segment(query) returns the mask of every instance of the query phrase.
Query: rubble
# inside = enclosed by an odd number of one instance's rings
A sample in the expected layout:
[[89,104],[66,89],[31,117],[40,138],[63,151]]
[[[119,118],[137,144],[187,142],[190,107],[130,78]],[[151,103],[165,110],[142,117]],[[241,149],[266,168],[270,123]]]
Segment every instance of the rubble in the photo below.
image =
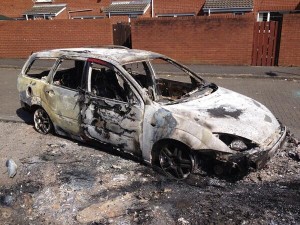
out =
[[[227,222],[231,224],[300,224],[300,198],[299,192],[300,184],[299,179],[300,163],[288,156],[288,152],[298,152],[297,147],[294,142],[286,146],[260,171],[252,171],[238,180],[234,181],[199,171],[193,176],[193,180],[188,184],[182,181],[175,181],[164,176],[150,167],[143,164],[128,155],[121,155],[109,149],[105,150],[100,147],[86,146],[76,142],[53,135],[46,136],[36,132],[32,129],[31,135],[26,136],[27,146],[23,147],[24,140],[20,138],[11,138],[3,135],[4,130],[9,129],[8,135],[20,137],[29,125],[23,124],[8,124],[0,122],[0,142],[11,148],[16,145],[22,146],[22,151],[13,151],[11,158],[21,162],[18,168],[18,173],[14,180],[4,176],[0,177],[0,218],[1,224],[58,224],[62,225],[131,224],[159,225],[164,224],[222,224]],[[7,150],[1,147],[0,154],[5,155]],[[60,146],[48,145],[50,143],[58,144]],[[67,143],[63,148],[59,143]]]
[[179,224],[186,225],[190,224],[188,221],[181,217],[181,218],[178,219]]
[[126,214],[126,210],[133,204],[135,203],[135,200],[131,194],[125,194],[127,195],[115,197],[116,198],[94,204],[86,208],[79,212],[76,216],[76,220],[80,222],[81,223],[88,223],[94,221],[102,221],[106,219],[112,219]]
[[12,178],[16,175],[18,166],[17,165],[12,159],[10,159],[6,161],[6,164],[8,175],[11,179]]
[[290,151],[289,153],[288,151],[288,156],[293,159],[299,162],[300,160],[300,153],[298,152]]

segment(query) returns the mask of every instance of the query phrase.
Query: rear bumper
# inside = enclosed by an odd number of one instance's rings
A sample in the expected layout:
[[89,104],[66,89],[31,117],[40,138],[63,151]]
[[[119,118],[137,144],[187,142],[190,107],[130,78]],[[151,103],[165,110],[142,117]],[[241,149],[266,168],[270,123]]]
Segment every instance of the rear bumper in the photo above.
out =
[[263,150],[259,149],[254,149],[247,152],[245,152],[238,154],[233,155],[229,157],[228,162],[229,162],[243,166],[245,166],[245,165],[241,165],[241,163],[245,164],[245,162],[247,166],[251,167],[255,169],[261,169],[278,151],[282,146],[285,141],[286,137],[286,127],[282,126],[284,127],[281,127],[281,131],[278,140],[272,146],[268,148]]

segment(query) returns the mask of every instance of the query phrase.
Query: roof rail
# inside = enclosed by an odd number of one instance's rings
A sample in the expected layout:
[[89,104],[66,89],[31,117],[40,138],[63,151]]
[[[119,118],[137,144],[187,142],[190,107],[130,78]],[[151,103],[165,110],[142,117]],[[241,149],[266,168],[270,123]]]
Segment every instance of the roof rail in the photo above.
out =
[[117,49],[131,49],[129,48],[124,46],[116,45],[101,45],[99,46],[84,46],[84,48],[102,48]]

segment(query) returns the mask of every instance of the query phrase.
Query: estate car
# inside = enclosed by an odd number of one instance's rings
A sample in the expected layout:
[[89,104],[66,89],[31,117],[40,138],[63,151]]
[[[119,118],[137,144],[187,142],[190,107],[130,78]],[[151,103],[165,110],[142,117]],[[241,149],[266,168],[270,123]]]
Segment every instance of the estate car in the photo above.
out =
[[159,166],[165,174],[176,179],[186,179],[204,160],[214,164],[216,172],[220,171],[217,166],[221,163],[235,167],[244,166],[258,168],[262,167],[268,160],[278,150],[286,135],[286,129],[264,105],[250,98],[208,82],[186,67],[164,55],[147,51],[112,47],[100,48],[78,48],[50,50],[33,53],[26,62],[18,78],[18,89],[22,107],[33,111],[34,125],[37,131],[43,134],[52,132],[86,142],[95,141],[112,145],[116,148],[134,155],[155,166]]

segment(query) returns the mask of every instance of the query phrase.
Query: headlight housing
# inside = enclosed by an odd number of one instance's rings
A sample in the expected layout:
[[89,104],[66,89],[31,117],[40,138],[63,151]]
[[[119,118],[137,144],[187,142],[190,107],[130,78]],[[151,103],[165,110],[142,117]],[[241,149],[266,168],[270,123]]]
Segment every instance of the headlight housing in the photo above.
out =
[[219,133],[215,133],[216,138],[217,137],[223,142],[231,149],[235,151],[239,151],[240,152],[252,149],[258,147],[258,145],[250,140],[235,135]]
[[247,150],[248,148],[248,146],[242,141],[244,140],[238,139],[234,139],[229,146],[232,150],[241,151]]

